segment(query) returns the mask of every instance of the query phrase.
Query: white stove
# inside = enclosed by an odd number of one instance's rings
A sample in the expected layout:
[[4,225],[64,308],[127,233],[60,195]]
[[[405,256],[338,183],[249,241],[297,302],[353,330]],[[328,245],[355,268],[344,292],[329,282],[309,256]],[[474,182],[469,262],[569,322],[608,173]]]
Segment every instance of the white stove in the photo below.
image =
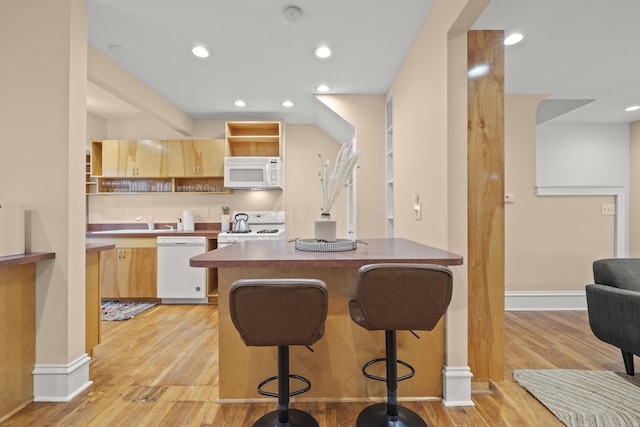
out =
[[240,233],[232,231],[226,232],[222,232],[218,234],[218,248],[224,247],[236,243],[244,241],[261,240],[283,240],[286,238],[285,231],[285,211],[241,211],[232,213],[232,221],[239,214],[246,214],[248,217],[247,222],[249,231]]

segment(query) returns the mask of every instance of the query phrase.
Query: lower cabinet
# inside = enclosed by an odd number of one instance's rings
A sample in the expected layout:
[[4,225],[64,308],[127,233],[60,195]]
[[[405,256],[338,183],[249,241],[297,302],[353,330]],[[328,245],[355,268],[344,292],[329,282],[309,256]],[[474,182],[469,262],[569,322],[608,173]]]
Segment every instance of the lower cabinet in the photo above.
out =
[[86,301],[85,314],[86,318],[85,329],[85,341],[86,353],[93,358],[93,350],[100,342],[100,328],[101,314],[100,291],[99,262],[101,255],[97,252],[86,253],[86,279],[85,283]]
[[102,288],[102,299],[119,299],[123,298],[157,300],[157,274],[156,270],[157,256],[157,247],[122,247],[117,245],[115,249],[101,253],[100,271]]

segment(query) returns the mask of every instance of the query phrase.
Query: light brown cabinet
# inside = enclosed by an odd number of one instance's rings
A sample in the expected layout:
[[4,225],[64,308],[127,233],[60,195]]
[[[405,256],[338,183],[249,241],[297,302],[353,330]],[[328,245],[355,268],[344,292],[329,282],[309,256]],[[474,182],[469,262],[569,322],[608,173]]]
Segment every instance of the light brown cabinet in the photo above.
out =
[[224,157],[230,154],[226,140],[220,139],[200,140],[112,140],[94,141],[92,145],[91,166],[91,176],[97,178],[95,194],[117,193],[219,193],[228,194],[232,192],[224,187]]
[[101,301],[100,292],[99,262],[100,256],[98,252],[86,253],[85,287],[86,291],[85,300],[85,315],[86,319],[85,328],[85,350],[93,358],[93,350],[100,342]]
[[133,247],[117,245],[115,249],[101,253],[100,271],[102,288],[101,293],[102,299],[112,299],[129,298],[153,300],[157,300],[156,269],[157,248],[153,247]]
[[256,156],[281,157],[282,149],[282,129],[281,122],[277,121],[244,121],[240,122],[226,122],[226,139],[230,150],[231,156]]
[[155,140],[105,140],[101,141],[102,149],[102,175],[109,177],[168,177],[168,162],[166,145],[163,141]]
[[169,170],[169,175],[173,177],[219,177],[224,175],[224,157],[229,155],[226,145],[225,140],[174,140],[165,142],[168,148]]

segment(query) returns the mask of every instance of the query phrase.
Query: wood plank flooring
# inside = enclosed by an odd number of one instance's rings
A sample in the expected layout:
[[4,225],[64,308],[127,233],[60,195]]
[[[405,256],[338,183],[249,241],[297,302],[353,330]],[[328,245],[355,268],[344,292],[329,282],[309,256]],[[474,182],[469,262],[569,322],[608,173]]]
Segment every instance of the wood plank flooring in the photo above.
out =
[[[93,385],[69,403],[34,403],[4,422],[3,426],[194,426],[239,427],[249,426],[262,415],[275,409],[276,402],[265,404],[216,404],[218,379],[217,362],[217,305],[193,306],[161,305],[133,319],[120,322],[102,322],[102,344],[96,347],[90,369]],[[489,385],[489,390],[473,394],[474,407],[445,408],[439,401],[401,403],[420,414],[430,426],[563,426],[547,409],[511,380],[513,369],[565,368],[624,371],[619,350],[597,340],[589,329],[586,312],[510,312],[505,314],[505,381]],[[311,412],[322,427],[354,426],[358,413],[365,407],[366,403],[346,403],[293,401],[290,406]]]

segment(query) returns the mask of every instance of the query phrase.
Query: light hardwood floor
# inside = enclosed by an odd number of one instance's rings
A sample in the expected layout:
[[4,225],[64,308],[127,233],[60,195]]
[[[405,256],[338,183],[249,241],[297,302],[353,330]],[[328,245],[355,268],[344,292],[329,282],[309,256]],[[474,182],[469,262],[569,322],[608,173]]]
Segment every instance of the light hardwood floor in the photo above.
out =
[[[156,307],[138,317],[127,321],[102,323],[103,343],[96,347],[90,369],[94,384],[69,403],[34,403],[4,422],[4,426],[190,426],[240,427],[249,426],[262,415],[277,408],[275,400],[268,404],[216,404],[218,375],[217,366],[217,306],[187,306],[165,305]],[[619,351],[595,338],[589,328],[586,312],[508,312],[505,317],[505,381],[489,385],[489,390],[473,394],[474,407],[445,408],[439,401],[401,403],[417,412],[432,426],[563,426],[547,409],[511,380],[513,369],[562,368],[625,371]],[[307,403],[294,401],[290,406],[311,412],[322,427],[354,426],[358,413],[365,407],[366,403]]]

